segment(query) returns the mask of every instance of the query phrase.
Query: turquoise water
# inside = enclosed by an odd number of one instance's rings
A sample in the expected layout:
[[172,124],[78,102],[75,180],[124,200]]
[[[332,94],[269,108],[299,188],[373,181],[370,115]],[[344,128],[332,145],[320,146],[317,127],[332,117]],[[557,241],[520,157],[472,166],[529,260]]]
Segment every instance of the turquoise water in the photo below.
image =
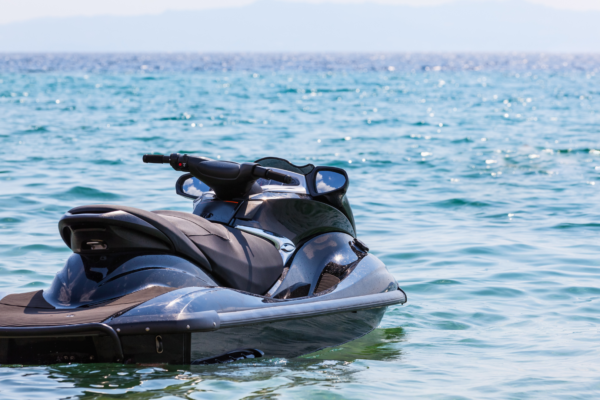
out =
[[21,292],[46,288],[71,252],[58,236],[57,221],[68,208],[89,203],[114,203],[150,209],[191,210],[191,202],[175,195],[173,186],[178,173],[162,166],[142,164],[141,155],[148,152],[187,152],[225,160],[250,161],[269,155],[347,169],[351,180],[349,193],[360,238],[385,262],[409,296],[407,305],[390,307],[378,330],[355,342],[297,359],[264,360],[209,367],[162,367],[106,365],[66,365],[43,367],[0,367],[0,399],[109,398],[167,399],[242,398],[594,398],[600,393],[600,57],[582,55],[408,55],[0,55],[0,291]]

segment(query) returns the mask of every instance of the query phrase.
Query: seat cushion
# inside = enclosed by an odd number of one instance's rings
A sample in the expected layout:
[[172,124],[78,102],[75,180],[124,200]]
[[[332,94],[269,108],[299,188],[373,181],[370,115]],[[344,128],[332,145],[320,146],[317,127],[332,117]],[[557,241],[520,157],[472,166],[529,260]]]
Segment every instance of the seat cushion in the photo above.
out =
[[213,274],[229,287],[257,294],[265,294],[280,276],[283,270],[283,262],[279,253],[273,244],[266,240],[231,227],[214,223],[196,215],[188,213],[175,211],[154,211],[184,233],[206,256],[211,264]]
[[188,236],[198,236],[213,235],[218,236],[226,240],[229,240],[229,236],[227,228],[223,225],[213,222],[194,214],[183,212],[167,210],[161,210],[152,212],[168,220],[186,235]]
[[[174,253],[185,257],[212,272],[225,286],[257,294],[265,294],[283,272],[282,258],[272,243],[266,240],[227,226],[211,222],[194,214],[169,210],[149,212],[131,207],[111,205],[90,205],[75,208],[69,211],[69,214],[88,218],[87,214],[103,214],[118,211],[123,211],[144,221],[160,231],[165,237]],[[64,235],[64,230],[59,223],[60,233]],[[74,219],[71,215],[63,224]],[[68,238],[63,236],[64,241],[68,244]],[[103,218],[102,223],[107,223]]]
[[[170,222],[155,213],[131,207],[115,205],[108,205],[99,204],[76,207],[71,209],[65,217],[59,221],[59,231],[66,244],[70,247],[70,241],[65,235],[64,225],[70,223],[75,223],[76,219],[71,216],[80,216],[84,219],[88,225],[92,223],[84,214],[100,214],[111,213],[117,211],[123,211],[144,221],[161,232],[166,238],[173,252],[189,259],[210,271],[212,266],[203,253],[190,240],[184,233]],[[101,224],[110,223],[110,218],[101,220],[96,221]],[[146,233],[146,226],[138,225],[142,232]],[[129,223],[128,228],[134,228],[135,223]]]

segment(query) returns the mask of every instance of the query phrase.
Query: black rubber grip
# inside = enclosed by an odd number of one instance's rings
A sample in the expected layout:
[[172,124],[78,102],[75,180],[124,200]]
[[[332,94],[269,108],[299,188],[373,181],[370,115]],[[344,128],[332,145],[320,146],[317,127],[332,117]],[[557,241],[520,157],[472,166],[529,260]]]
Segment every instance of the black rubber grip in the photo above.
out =
[[169,156],[159,155],[155,155],[147,154],[143,156],[143,162],[146,163],[155,163],[160,164],[165,163],[169,163]]
[[293,178],[291,176],[271,170],[270,169],[265,173],[265,178],[273,180],[287,184],[291,183]]

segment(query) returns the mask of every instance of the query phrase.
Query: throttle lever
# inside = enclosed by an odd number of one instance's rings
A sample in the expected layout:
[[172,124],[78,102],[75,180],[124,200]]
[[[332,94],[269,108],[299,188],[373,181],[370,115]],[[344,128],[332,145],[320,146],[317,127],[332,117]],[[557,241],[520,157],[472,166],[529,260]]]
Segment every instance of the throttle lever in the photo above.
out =
[[177,153],[174,153],[168,156],[164,155],[157,155],[147,154],[143,156],[143,162],[147,163],[166,164],[170,164],[173,169],[179,171],[189,172],[188,165],[188,156],[185,154],[181,155]]
[[179,171],[189,172],[188,163],[188,155],[186,154],[181,155],[177,153],[174,153],[169,156],[169,163],[174,170]]
[[146,163],[158,163],[156,164],[169,163],[169,160],[170,162],[169,156],[160,155],[146,154],[147,155],[143,155],[143,162]]

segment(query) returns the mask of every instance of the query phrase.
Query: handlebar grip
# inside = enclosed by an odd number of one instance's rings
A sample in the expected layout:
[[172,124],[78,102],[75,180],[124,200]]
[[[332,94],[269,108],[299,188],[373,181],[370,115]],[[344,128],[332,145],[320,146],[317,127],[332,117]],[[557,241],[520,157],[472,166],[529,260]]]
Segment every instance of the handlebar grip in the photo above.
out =
[[273,180],[287,184],[292,183],[293,178],[291,176],[268,169],[266,173],[265,174],[265,178]]
[[263,178],[280,182],[288,184],[293,182],[293,178],[288,175],[271,170],[273,169],[263,167],[259,165],[255,165],[252,171],[253,175],[258,178]]
[[169,156],[159,155],[155,155],[147,154],[143,156],[143,162],[146,163],[154,163],[159,164],[167,163],[171,162]]

